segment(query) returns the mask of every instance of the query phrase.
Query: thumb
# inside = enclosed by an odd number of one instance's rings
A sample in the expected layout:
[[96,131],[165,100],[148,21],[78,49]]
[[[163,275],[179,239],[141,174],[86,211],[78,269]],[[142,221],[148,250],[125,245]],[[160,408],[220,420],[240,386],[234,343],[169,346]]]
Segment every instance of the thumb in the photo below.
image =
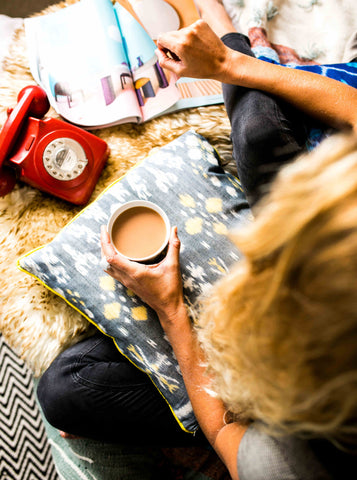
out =
[[170,71],[177,75],[178,75],[178,70],[180,66],[180,63],[179,63],[172,58],[171,58],[163,51],[159,49],[156,50],[156,55],[159,61],[159,63],[161,67]]
[[180,241],[177,234],[177,226],[175,226],[171,228],[167,257],[168,260],[173,263],[179,263],[179,258],[181,242]]

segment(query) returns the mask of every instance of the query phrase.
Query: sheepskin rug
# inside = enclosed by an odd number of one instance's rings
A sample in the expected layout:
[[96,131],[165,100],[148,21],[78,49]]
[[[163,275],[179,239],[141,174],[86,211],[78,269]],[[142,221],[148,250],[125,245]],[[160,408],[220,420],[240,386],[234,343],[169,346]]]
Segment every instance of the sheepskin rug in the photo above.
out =
[[[33,249],[49,242],[81,209],[23,184],[18,183],[12,193],[0,199],[1,295],[0,330],[11,347],[21,356],[36,375],[40,374],[62,350],[93,332],[93,327],[78,313],[62,300],[31,277],[18,270],[16,264],[18,258]],[[226,7],[234,21],[246,33],[250,26],[265,26],[272,41],[293,47],[302,55],[313,58],[320,63],[342,61],[344,45],[348,37],[357,26],[357,2],[353,0],[276,0],[272,1],[260,0],[240,1],[226,0]],[[127,124],[99,130],[94,133],[104,139],[110,147],[111,153],[90,201],[92,201],[109,185],[150,153],[191,129],[206,137],[217,149],[224,161],[231,162],[230,127],[223,105],[190,109],[161,117],[142,125]],[[18,92],[25,86],[34,83],[28,67],[24,30],[22,26],[15,35],[5,62],[0,88],[0,127],[5,122],[7,108],[15,105]],[[76,2],[69,0],[46,9],[43,13],[49,13]],[[47,115],[57,117],[52,109]]]

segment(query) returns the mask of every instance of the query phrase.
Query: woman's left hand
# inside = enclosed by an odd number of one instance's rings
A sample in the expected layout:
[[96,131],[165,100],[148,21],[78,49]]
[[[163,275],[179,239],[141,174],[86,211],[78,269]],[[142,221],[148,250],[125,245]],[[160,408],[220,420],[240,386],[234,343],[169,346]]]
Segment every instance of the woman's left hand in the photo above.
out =
[[[200,19],[188,27],[183,28],[177,31],[169,32],[160,35],[157,41],[157,47],[156,54],[159,60],[160,66],[171,71],[180,77],[184,76],[196,78],[208,78],[220,80],[231,63],[231,58],[233,50],[229,48],[222,42],[205,21]],[[235,52],[235,56],[239,55]]]
[[166,256],[160,263],[152,265],[146,265],[131,261],[122,256],[117,254],[112,244],[111,244],[109,235],[104,225],[101,230],[101,244],[103,253],[110,267],[106,272],[125,286],[131,290],[147,304],[156,311],[160,319],[174,320],[178,312],[184,308],[183,292],[182,287],[182,280],[179,261],[180,241],[177,235],[177,227],[173,227],[171,230],[168,249]]

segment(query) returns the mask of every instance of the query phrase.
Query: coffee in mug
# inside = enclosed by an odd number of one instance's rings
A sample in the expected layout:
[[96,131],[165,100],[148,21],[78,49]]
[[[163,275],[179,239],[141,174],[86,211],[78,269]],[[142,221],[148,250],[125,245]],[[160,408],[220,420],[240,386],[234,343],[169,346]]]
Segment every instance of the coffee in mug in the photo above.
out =
[[120,206],[112,215],[108,224],[108,230],[111,242],[118,253],[134,261],[146,263],[152,263],[160,260],[162,255],[166,248],[168,243],[170,232],[170,224],[167,216],[163,210],[157,205],[152,202],[137,200],[132,201]]

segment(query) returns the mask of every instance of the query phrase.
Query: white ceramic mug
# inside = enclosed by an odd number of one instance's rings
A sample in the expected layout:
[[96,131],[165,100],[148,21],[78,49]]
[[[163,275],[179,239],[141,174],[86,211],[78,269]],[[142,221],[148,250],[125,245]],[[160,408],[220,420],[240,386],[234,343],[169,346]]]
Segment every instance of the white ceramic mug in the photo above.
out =
[[[113,212],[108,222],[107,228],[112,245],[119,254],[133,261],[144,263],[155,263],[163,258],[167,248],[170,234],[170,222],[166,214],[161,207],[152,202],[141,200],[134,200],[121,205]],[[118,245],[118,241],[119,237],[123,246],[123,252]],[[145,252],[144,254],[134,253],[140,251]]]

